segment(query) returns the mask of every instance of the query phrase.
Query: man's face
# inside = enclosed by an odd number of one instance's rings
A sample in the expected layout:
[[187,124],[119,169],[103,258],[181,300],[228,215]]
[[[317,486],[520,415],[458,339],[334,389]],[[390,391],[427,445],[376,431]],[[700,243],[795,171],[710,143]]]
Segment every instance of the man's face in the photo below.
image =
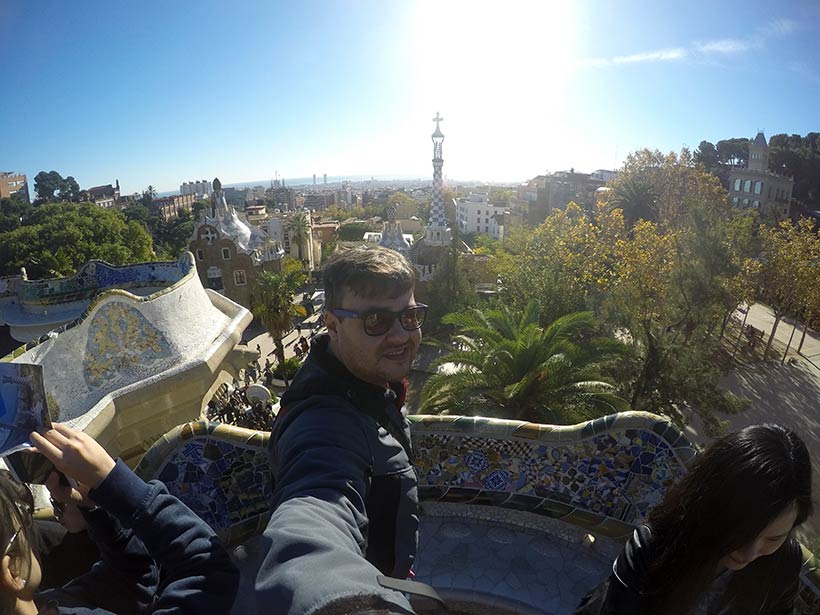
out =
[[[329,312],[324,317],[331,340],[330,345],[331,351],[353,375],[367,382],[381,386],[387,383],[400,381],[408,375],[412,363],[417,353],[421,338],[421,330],[405,331],[397,318],[389,331],[381,336],[371,336],[365,332],[362,320],[354,318],[339,318]],[[396,312],[416,304],[412,290],[393,298],[387,297],[362,297],[346,289],[339,308],[359,313],[364,313],[376,310],[387,310]]]

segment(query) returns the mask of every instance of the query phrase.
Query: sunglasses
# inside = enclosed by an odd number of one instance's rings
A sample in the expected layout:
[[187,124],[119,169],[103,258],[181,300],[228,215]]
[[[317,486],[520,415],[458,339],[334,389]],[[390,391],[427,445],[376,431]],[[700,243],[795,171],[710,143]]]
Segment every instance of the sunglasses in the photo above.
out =
[[360,313],[343,309],[330,309],[330,313],[340,318],[352,318],[361,320],[366,334],[373,336],[380,336],[386,334],[393,326],[397,318],[402,328],[407,331],[413,331],[421,328],[425,319],[428,307],[424,304],[416,304],[399,311],[376,310]]

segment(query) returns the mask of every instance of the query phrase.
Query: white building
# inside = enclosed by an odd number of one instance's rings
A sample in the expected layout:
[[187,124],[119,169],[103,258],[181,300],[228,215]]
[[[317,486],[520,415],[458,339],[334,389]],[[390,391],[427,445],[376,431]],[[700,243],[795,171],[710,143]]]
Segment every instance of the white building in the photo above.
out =
[[193,194],[197,196],[209,196],[213,193],[212,182],[205,180],[199,180],[186,182],[180,185],[180,193],[183,195]]
[[501,217],[510,210],[508,206],[490,204],[487,193],[471,193],[467,199],[457,200],[456,217],[460,233],[465,234],[483,234],[488,235],[494,239],[500,239],[503,235]]
[[603,169],[599,169],[594,171],[590,174],[590,178],[593,179],[605,182],[608,182],[617,177],[618,173],[617,171]]
[[309,227],[308,236],[303,240],[305,245],[300,245],[298,241],[291,237],[290,224],[290,219],[296,212],[274,213],[267,221],[267,233],[274,240],[280,242],[286,255],[301,261],[312,271],[317,268],[321,262],[322,255],[321,244],[318,237],[314,234],[312,218],[309,212],[302,210],[304,214]]

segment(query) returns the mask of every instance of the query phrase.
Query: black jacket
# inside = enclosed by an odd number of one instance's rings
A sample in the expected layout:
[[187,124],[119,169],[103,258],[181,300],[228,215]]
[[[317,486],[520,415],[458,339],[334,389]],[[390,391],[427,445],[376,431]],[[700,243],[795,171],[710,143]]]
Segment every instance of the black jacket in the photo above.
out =
[[[778,550],[767,556],[760,557],[739,571],[727,571],[728,579],[723,579],[722,590],[710,594],[707,615],[784,615],[793,613],[794,601],[799,589],[799,575],[802,563],[802,554],[799,544],[790,537]],[[613,574],[597,592],[593,592],[589,603],[580,607],[576,612],[580,614],[597,613],[604,615],[649,615],[648,599],[653,593],[647,581],[655,540],[649,527],[640,525],[633,533],[613,565]],[[601,602],[595,607],[594,601]]]
[[329,352],[327,335],[314,339],[308,359],[297,374],[283,399],[270,442],[270,456],[274,478],[273,513],[264,535],[269,551],[257,575],[256,592],[260,612],[296,614],[350,612],[350,601],[389,606],[399,612],[412,612],[401,593],[381,587],[377,581],[379,573],[404,579],[410,572],[417,546],[418,518],[417,480],[411,461],[409,425],[401,412],[405,387],[399,382],[380,388],[357,379]]

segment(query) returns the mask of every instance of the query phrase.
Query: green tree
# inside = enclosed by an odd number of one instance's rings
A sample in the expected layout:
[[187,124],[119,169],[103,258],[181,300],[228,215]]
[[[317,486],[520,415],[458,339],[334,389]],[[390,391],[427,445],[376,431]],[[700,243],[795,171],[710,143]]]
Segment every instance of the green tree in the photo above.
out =
[[629,174],[615,179],[612,183],[613,194],[611,198],[614,205],[622,209],[626,226],[631,229],[638,221],[643,220],[657,223],[658,217],[658,197],[654,188],[648,178],[638,175]]
[[607,365],[628,350],[622,342],[597,335],[598,324],[590,312],[578,313],[563,316],[545,328],[539,327],[539,317],[536,302],[530,302],[522,315],[515,315],[507,308],[483,312],[477,309],[445,315],[444,322],[457,328],[458,333],[452,341],[456,348],[433,363],[434,368],[451,367],[430,376],[422,391],[422,411],[429,412],[486,416],[558,424],[574,423],[630,408],[628,403],[616,394],[615,388],[603,375]]
[[281,339],[292,329],[292,318],[306,315],[304,307],[294,302],[294,295],[307,279],[298,260],[290,258],[284,258],[282,264],[282,270],[278,272],[263,271],[257,278],[252,300],[252,311],[255,317],[259,319],[274,342],[276,358],[281,366],[285,364],[284,347]]
[[764,360],[768,359],[774,337],[782,318],[788,315],[801,316],[812,311],[813,306],[812,287],[817,284],[815,263],[820,259],[820,239],[813,228],[813,221],[803,218],[796,226],[789,221],[782,221],[778,227],[760,226],[760,234],[762,242],[761,274],[762,298],[774,313],[775,319],[764,354]]
[[60,173],[53,170],[49,172],[41,171],[35,177],[34,181],[35,191],[39,199],[44,202],[54,201],[58,199],[69,200],[78,198],[79,194],[79,187],[73,177],[63,178]]
[[365,233],[372,230],[371,226],[367,223],[361,222],[356,222],[340,226],[338,233],[338,239],[341,241],[362,241],[363,237]]
[[19,267],[26,267],[30,278],[34,279],[48,277],[71,275],[88,260],[100,259],[116,265],[120,265],[153,260],[152,238],[143,225],[135,221],[127,221],[124,215],[116,210],[99,208],[92,204],[54,203],[37,207],[19,228],[0,234],[0,275],[11,275],[19,272]]
[[462,310],[477,303],[477,296],[474,289],[474,283],[465,274],[460,253],[461,243],[460,237],[456,227],[453,233],[451,244],[443,255],[427,287],[425,298],[430,307],[425,325],[426,329],[432,332],[437,332],[440,327],[442,318],[446,313]]
[[4,198],[0,200],[0,233],[11,231],[25,224],[25,220],[32,214],[35,207],[23,199],[19,198]]
[[309,245],[311,233],[311,226],[308,212],[302,211],[298,211],[289,218],[288,223],[288,230],[291,244],[291,248],[296,247],[298,256],[296,258],[306,267],[310,256],[306,254],[309,249]]
[[142,205],[148,208],[150,208],[154,200],[157,196],[157,192],[153,186],[149,185],[143,192],[139,200]]
[[158,254],[164,259],[176,259],[180,253],[187,249],[191,238],[193,234],[195,224],[191,215],[187,210],[180,210],[177,216],[167,221],[163,221],[158,219],[155,234],[155,238]]

